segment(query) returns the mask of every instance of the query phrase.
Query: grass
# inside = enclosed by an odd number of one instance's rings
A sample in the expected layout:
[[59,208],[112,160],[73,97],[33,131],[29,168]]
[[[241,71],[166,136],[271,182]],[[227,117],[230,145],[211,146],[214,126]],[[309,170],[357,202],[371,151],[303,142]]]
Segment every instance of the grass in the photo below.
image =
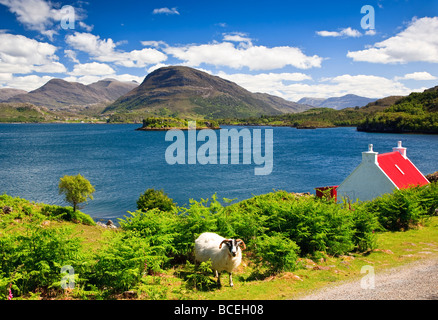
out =
[[[222,274],[222,288],[217,288],[213,274],[198,272],[199,280],[204,281],[210,279],[212,284],[207,284],[208,290],[195,289],[185,284],[189,276],[193,275],[195,267],[183,263],[159,272],[144,274],[135,289],[135,299],[204,300],[274,300],[297,299],[324,287],[334,285],[346,281],[358,280],[362,277],[361,268],[366,265],[374,266],[376,274],[388,268],[397,267],[417,260],[438,257],[438,216],[431,216],[416,227],[407,231],[377,233],[377,248],[363,253],[353,253],[337,257],[321,254],[319,259],[299,258],[299,268],[293,272],[284,272],[276,274],[261,274],[265,271],[254,265],[248,257],[251,251],[244,251],[243,262],[233,275],[234,287],[229,286],[227,273]],[[37,222],[45,228],[61,229],[67,227],[72,229],[72,235],[82,241],[82,253],[87,254],[99,253],[105,246],[104,240],[125,231],[118,229],[106,229],[96,225],[87,225],[75,222],[61,220],[57,218],[43,217]],[[32,203],[22,199],[3,196],[7,204],[13,207],[14,216],[0,213],[0,238],[7,234],[19,234],[25,231],[26,223],[36,218],[45,205]],[[122,291],[110,296],[104,296],[100,290],[76,288],[71,292],[59,293],[54,299],[127,299]],[[30,293],[16,298],[29,299],[41,299],[45,297],[34,293]]]
[[[245,257],[242,264],[233,275],[234,287],[228,286],[228,274],[222,273],[222,288],[217,288],[215,284],[211,289],[206,291],[189,289],[185,287],[184,282],[185,270],[183,265],[159,274],[145,276],[137,291],[137,299],[168,299],[201,300],[274,300],[297,299],[324,287],[339,284],[345,281],[359,280],[363,275],[359,272],[364,265],[372,265],[377,273],[386,269],[403,265],[414,261],[438,256],[438,217],[432,217],[427,224],[414,229],[403,232],[386,232],[378,234],[378,248],[362,254],[354,254],[337,257],[327,257],[318,261],[307,259],[300,259],[301,268],[294,272],[284,272],[277,275],[266,277],[255,272],[252,266]],[[100,250],[100,241],[104,235],[115,231],[106,230],[97,226],[89,226],[67,222],[53,222],[50,226],[56,228],[63,224],[71,225],[75,229],[75,233],[83,239],[84,249],[89,250]],[[121,294],[113,298],[120,299],[126,298]],[[213,275],[208,275],[214,281]]]
[[237,273],[233,276],[234,288],[228,287],[227,277],[223,275],[223,287],[209,292],[194,292],[187,295],[187,299],[229,299],[242,300],[242,296],[248,300],[272,300],[297,299],[323,287],[338,284],[344,281],[357,280],[364,276],[360,272],[364,265],[374,266],[376,273],[386,269],[403,265],[414,261],[438,256],[438,217],[432,217],[426,226],[404,232],[387,232],[378,234],[378,248],[363,254],[355,254],[338,257],[329,257],[323,261],[313,261],[309,259],[302,259],[301,263],[304,267],[292,273],[288,272],[273,276],[252,281],[250,267],[240,267]]

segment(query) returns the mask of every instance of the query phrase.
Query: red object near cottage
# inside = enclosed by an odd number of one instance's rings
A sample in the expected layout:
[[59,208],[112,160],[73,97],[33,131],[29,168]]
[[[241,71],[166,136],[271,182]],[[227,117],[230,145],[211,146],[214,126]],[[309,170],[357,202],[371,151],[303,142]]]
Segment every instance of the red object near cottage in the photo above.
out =
[[316,196],[321,198],[325,196],[326,196],[330,199],[334,199],[336,202],[337,198],[337,190],[338,186],[329,186],[325,187],[321,187],[315,188],[316,192]]

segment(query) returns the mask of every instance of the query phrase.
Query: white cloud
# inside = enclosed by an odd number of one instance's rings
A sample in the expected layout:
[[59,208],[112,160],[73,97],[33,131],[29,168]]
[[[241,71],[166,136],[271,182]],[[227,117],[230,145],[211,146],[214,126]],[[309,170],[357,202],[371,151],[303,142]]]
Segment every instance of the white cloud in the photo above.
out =
[[311,77],[305,74],[301,73],[263,73],[254,75],[238,73],[239,74],[227,74],[221,71],[217,75],[220,77],[236,83],[239,85],[252,92],[261,92],[270,93],[277,92],[279,88],[286,87],[285,82],[292,81],[296,82],[298,81],[309,80],[313,79]]
[[[228,67],[236,69],[247,67],[251,70],[268,70],[280,68],[290,65],[300,69],[308,69],[314,67],[320,67],[323,59],[317,55],[309,56],[305,55],[299,48],[286,46],[282,46],[269,48],[265,46],[254,46],[247,42],[241,42],[236,44],[226,41],[221,43],[215,42],[210,44],[194,45],[190,45],[178,47],[168,47],[163,49],[165,53],[169,54],[181,60],[185,65],[193,67],[198,67],[202,64],[213,65],[217,67]],[[233,36],[233,42],[237,40],[237,36]]]
[[156,70],[162,67],[167,67],[168,65],[160,63],[155,65],[154,65],[147,69],[147,73],[151,73]]
[[162,41],[141,41],[141,44],[146,47],[151,47],[158,48],[162,46],[167,46],[166,42]]
[[427,72],[416,72],[412,73],[406,74],[402,77],[395,77],[395,80],[434,80],[438,79],[438,78],[434,76]]
[[13,76],[9,79],[3,80],[0,73],[0,86],[11,88],[20,89],[28,91],[34,90],[40,87],[46,83],[54,77],[48,76],[42,76],[32,75],[13,77]]
[[141,68],[148,65],[160,63],[167,60],[167,56],[163,53],[155,49],[149,48],[145,48],[141,50],[126,51],[116,50],[116,47],[121,43],[115,43],[111,38],[105,39],[100,39],[100,37],[89,33],[82,33],[76,32],[72,35],[68,35],[65,42],[75,49],[88,53],[95,60],[103,62],[113,62],[117,65],[120,65],[126,67],[136,67]]
[[115,70],[106,64],[94,62],[90,63],[80,64],[75,64],[73,71],[68,74],[76,76],[95,75],[111,75],[115,74]]
[[320,36],[325,37],[358,37],[362,36],[361,32],[360,32],[357,30],[350,27],[346,28],[345,28],[340,31],[319,31],[315,32]]
[[172,8],[170,9],[166,7],[162,8],[158,8],[154,9],[152,13],[155,14],[159,14],[174,15],[178,15],[180,14],[177,9],[178,8]]
[[[31,30],[37,31],[46,36],[51,40],[53,40],[53,36],[58,33],[61,27],[60,24],[62,19],[67,16],[63,9],[64,8],[55,8],[52,2],[43,0],[0,0],[0,4],[8,7],[10,12],[15,14],[18,21],[24,25],[27,28]],[[75,21],[79,21],[79,26],[89,32],[94,28],[79,20],[85,19],[85,16],[82,9],[78,8],[74,8],[74,15],[73,17]],[[70,14],[68,17],[72,17]]]
[[105,75],[101,76],[95,75],[73,76],[71,76],[63,78],[63,80],[71,82],[78,82],[83,84],[86,85],[102,80],[109,78],[124,82],[130,82],[135,81],[140,84],[144,79],[144,77],[140,77],[133,75],[127,74],[115,75],[117,74],[113,74],[111,75]]
[[394,79],[370,75],[352,75],[346,74],[338,76],[316,80],[305,74],[301,73],[264,73],[255,75],[241,74],[227,74],[219,71],[218,76],[219,76],[234,82],[252,92],[261,92],[276,95],[290,101],[297,101],[304,97],[325,98],[341,96],[348,94],[355,94],[361,96],[372,98],[380,98],[393,95],[407,95],[413,91],[422,91],[426,88],[411,89],[407,87],[402,83]]
[[82,21],[79,21],[79,26],[86,30],[87,32],[91,32],[94,28],[94,26],[93,25],[89,26],[91,25],[88,25]]
[[24,74],[34,72],[59,73],[66,72],[66,68],[62,64],[58,62],[59,58],[55,55],[56,47],[47,43],[34,40],[21,35],[15,35],[4,33],[0,35],[0,73],[19,73]]
[[54,14],[51,10],[51,8],[47,2],[42,0],[0,0],[0,4],[7,6],[12,13],[16,14],[17,20],[27,26],[31,29],[41,31],[45,29],[49,23],[50,25],[50,20]]
[[79,60],[77,58],[77,53],[74,51],[69,49],[65,49],[64,52],[64,56],[68,58],[75,63],[79,63]]
[[438,63],[438,37],[434,35],[438,34],[438,17],[426,17],[419,19],[414,18],[410,23],[407,28],[396,35],[385,40],[377,43],[367,49],[358,51],[349,51],[347,55],[355,61],[362,61],[374,63],[404,63],[417,61],[433,63]]
[[236,42],[240,43],[242,47],[247,47],[252,46],[252,39],[246,36],[248,35],[245,35],[247,34],[235,32],[237,33],[225,34],[223,34],[223,40],[226,41],[232,42]]

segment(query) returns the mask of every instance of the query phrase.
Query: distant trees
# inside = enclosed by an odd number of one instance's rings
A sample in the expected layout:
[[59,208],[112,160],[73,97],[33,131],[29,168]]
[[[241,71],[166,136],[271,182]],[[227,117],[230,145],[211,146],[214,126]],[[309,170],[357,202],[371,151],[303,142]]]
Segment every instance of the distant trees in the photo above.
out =
[[145,191],[139,198],[137,202],[137,208],[140,210],[145,212],[152,209],[157,208],[162,211],[170,211],[176,206],[172,199],[165,194],[163,190],[157,190],[150,188]]
[[88,180],[79,174],[75,176],[70,176],[66,175],[60,179],[59,186],[59,194],[65,194],[65,200],[73,205],[73,213],[78,209],[80,204],[85,202],[89,199],[93,199],[92,195],[95,191],[95,189]]

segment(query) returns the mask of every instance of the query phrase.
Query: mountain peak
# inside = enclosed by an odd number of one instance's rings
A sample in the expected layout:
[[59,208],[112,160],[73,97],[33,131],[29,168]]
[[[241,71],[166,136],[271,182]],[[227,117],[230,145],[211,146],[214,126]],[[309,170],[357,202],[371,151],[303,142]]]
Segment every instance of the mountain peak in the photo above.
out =
[[108,107],[105,111],[130,110],[147,110],[151,112],[167,112],[171,115],[201,116],[209,118],[244,117],[274,114],[303,111],[309,107],[272,96],[252,93],[232,82],[193,68],[182,66],[170,66],[160,68],[147,75],[143,82],[138,87],[121,97]]
[[28,93],[16,95],[8,99],[7,102],[29,103],[50,108],[66,108],[73,105],[78,106],[84,106],[102,102],[113,101],[134,88],[139,84],[121,82],[114,79],[111,81],[100,81],[87,85],[76,82],[71,82],[57,78],[53,78],[39,88]]
[[366,105],[377,100],[376,98],[369,98],[360,96],[353,94],[348,94],[338,97],[332,97],[324,99],[325,98],[316,98],[306,97],[299,100],[298,103],[302,103],[310,105],[314,107],[321,107],[337,109],[342,109],[350,107],[354,107],[358,106],[361,107]]

